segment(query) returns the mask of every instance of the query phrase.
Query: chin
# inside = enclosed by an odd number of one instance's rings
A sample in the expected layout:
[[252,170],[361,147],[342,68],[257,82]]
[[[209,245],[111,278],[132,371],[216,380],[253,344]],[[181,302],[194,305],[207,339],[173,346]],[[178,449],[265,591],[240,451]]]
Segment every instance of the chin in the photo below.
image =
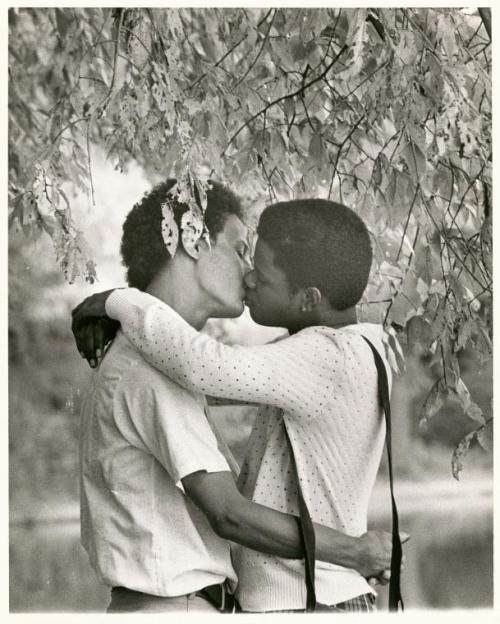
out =
[[266,321],[265,317],[262,317],[259,313],[258,309],[253,308],[249,306],[248,305],[249,309],[250,316],[254,322],[262,326],[274,326],[273,324]]
[[229,318],[235,318],[241,316],[244,310],[245,306],[242,300],[238,301],[233,304],[228,304],[224,309],[219,316]]

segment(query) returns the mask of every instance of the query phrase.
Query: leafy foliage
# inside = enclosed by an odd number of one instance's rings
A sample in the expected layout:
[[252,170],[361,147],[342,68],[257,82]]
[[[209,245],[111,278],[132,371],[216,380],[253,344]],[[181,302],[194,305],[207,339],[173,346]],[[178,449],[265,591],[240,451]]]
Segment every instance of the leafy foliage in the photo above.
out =
[[328,197],[350,205],[362,215],[373,235],[375,255],[373,277],[360,311],[365,319],[382,321],[432,353],[440,374],[424,405],[424,418],[431,418],[446,397],[453,396],[481,429],[486,421],[462,381],[456,353],[470,345],[488,357],[491,351],[491,27],[489,9],[337,9],[138,9],[10,9],[9,88],[9,223],[34,238],[44,231],[51,236],[60,263],[69,281],[81,275],[92,282],[96,270],[82,237],[72,224],[70,203],[61,186],[69,180],[93,199],[91,145],[101,144],[121,171],[132,158],[163,175],[176,176],[182,193],[189,195],[191,175],[203,183],[211,176],[236,185],[240,193],[254,200],[310,196]]

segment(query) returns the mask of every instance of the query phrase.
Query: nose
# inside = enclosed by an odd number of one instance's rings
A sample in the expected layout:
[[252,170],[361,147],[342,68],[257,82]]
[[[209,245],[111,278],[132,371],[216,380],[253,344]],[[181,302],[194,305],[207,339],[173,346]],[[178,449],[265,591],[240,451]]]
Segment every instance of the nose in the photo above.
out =
[[244,277],[244,282],[247,288],[252,289],[254,289],[256,286],[255,271],[253,270],[249,270]]

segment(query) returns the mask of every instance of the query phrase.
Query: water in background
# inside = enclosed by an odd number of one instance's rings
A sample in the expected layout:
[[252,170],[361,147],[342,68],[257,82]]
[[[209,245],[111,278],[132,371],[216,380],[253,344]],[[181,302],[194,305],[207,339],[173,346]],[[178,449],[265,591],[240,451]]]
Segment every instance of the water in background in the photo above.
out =
[[[476,498],[461,497],[450,502],[435,500],[434,505],[405,510],[401,505],[401,527],[412,535],[411,539],[405,550],[407,561],[403,577],[403,592],[406,608],[466,608],[479,607],[488,608],[493,606],[493,518],[491,497]],[[77,522],[10,526],[10,612],[102,612],[106,608],[109,591],[97,581],[79,541],[79,526]],[[389,518],[378,510],[371,523],[371,528],[388,528]],[[387,601],[387,591],[385,587],[379,594],[379,608],[385,608]]]

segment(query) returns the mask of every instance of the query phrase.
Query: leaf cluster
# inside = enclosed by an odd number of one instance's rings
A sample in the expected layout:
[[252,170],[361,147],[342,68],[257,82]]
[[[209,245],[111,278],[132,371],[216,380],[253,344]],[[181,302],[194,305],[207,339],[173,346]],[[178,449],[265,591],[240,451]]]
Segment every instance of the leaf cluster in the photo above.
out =
[[375,257],[372,278],[361,307],[362,317],[394,327],[405,342],[430,353],[439,373],[422,412],[429,419],[451,393],[481,428],[485,420],[462,383],[457,352],[472,345],[487,357],[491,350],[492,249],[491,234],[491,24],[489,9],[471,10],[451,8],[321,8],[311,9],[186,9],[11,9],[9,55],[9,218],[11,226],[21,228],[32,238],[44,231],[51,235],[62,268],[70,281],[80,274],[94,280],[95,268],[82,236],[72,222],[70,201],[61,187],[69,180],[93,200],[91,145],[99,142],[122,171],[132,158],[163,176],[177,177],[182,192],[187,192],[191,175],[204,181],[210,176],[233,184],[241,194],[257,202],[305,196],[328,197],[353,207],[367,223],[372,234]]

